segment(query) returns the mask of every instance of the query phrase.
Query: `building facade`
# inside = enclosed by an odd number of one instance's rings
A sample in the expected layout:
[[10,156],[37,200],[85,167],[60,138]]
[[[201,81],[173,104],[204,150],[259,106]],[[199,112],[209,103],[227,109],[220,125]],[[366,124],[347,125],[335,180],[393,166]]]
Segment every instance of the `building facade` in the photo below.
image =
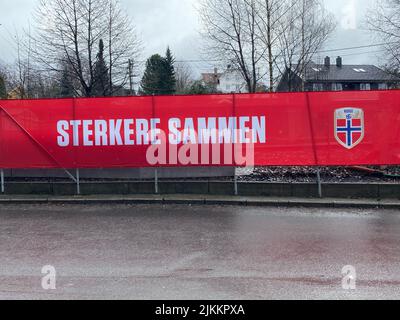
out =
[[209,86],[213,86],[217,92],[224,93],[247,93],[247,87],[240,70],[235,69],[230,66],[223,72],[219,73],[217,68],[214,69],[214,73],[202,73],[202,81],[204,85]]
[[331,59],[326,56],[324,64],[316,64],[312,62],[305,66],[305,70],[301,70],[300,65],[294,65],[290,68],[287,68],[278,85],[277,92],[304,91],[339,91],[384,90],[394,88],[399,84],[400,80],[381,69],[373,65],[344,65],[341,57],[338,57],[335,64],[331,64]]

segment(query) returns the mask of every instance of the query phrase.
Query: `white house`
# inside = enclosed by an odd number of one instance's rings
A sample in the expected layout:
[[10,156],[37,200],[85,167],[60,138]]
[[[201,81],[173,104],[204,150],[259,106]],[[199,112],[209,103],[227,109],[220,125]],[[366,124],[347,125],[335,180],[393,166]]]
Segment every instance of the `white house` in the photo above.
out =
[[240,70],[232,68],[229,65],[228,68],[221,74],[219,84],[217,88],[219,92],[226,93],[243,93],[247,92],[246,84],[240,71]]
[[214,68],[214,73],[203,73],[202,76],[203,83],[214,86],[217,91],[224,93],[246,93],[247,91],[246,84],[240,71],[240,70],[232,68],[230,65],[224,72],[220,73],[219,74],[218,69]]

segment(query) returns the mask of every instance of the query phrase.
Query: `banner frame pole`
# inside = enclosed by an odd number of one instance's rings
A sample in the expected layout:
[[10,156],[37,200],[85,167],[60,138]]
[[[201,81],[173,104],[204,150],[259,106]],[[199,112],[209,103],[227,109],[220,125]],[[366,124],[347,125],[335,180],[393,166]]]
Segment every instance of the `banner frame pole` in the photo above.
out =
[[68,172],[70,171],[66,169],[62,169],[72,181],[76,183],[77,181],[76,179],[71,172]]
[[234,171],[234,195],[237,196],[238,196],[238,180],[237,173],[237,169],[235,166]]
[[158,194],[159,192],[158,177],[158,170],[156,167],[155,172],[155,176],[154,180],[155,186],[155,194]]
[[0,170],[1,180],[1,193],[4,194],[5,192],[5,185],[4,174],[4,170],[2,169]]
[[[233,145],[233,157],[234,157],[233,161],[235,166],[234,167],[234,195],[237,196],[238,196],[238,188],[237,173],[236,160],[236,156],[235,151],[236,149]],[[234,92],[232,94],[232,101],[233,115],[235,118],[236,114],[236,96]],[[235,134],[237,134],[236,132]]]
[[322,183],[320,171],[320,168],[317,169],[317,174],[318,188],[318,192],[319,198],[323,198],[322,187]]
[[80,172],[78,167],[76,170],[76,183],[77,191],[77,195],[81,195],[80,184]]
[[[154,175],[154,188],[155,194],[157,194],[159,193],[158,176],[158,168],[155,168]],[[152,99],[152,117],[155,118],[155,112],[156,114],[155,105],[155,94],[153,93],[151,97]]]
[[308,111],[309,121],[311,134],[314,157],[315,164],[317,167],[317,176],[318,194],[319,198],[323,198],[322,186],[322,182],[320,172],[318,157],[316,146],[314,131],[314,127],[313,125],[311,108],[309,98],[309,92],[305,91],[307,105]]

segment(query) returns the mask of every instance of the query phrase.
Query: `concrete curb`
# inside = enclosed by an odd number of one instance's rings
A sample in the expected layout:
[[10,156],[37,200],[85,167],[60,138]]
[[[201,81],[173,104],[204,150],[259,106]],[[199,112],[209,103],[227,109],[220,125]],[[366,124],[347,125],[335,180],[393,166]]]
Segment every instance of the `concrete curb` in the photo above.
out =
[[400,201],[379,201],[364,199],[359,200],[341,199],[306,199],[286,198],[244,197],[224,196],[220,197],[216,196],[205,197],[201,195],[195,196],[159,196],[141,195],[143,196],[125,197],[108,196],[96,197],[6,197],[4,196],[0,197],[0,205],[32,204],[79,205],[123,204],[149,204],[170,205],[174,204],[187,205],[203,205],[246,206],[269,207],[294,207],[317,208],[337,208],[384,209],[400,209]]

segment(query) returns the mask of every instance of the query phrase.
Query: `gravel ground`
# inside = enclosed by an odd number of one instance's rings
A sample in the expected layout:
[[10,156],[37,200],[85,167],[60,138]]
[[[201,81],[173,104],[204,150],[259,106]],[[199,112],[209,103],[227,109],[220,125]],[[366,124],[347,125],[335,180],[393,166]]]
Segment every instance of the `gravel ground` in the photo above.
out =
[[[375,167],[369,167],[369,169],[378,170],[375,172],[367,172],[359,169],[351,168],[335,167],[327,168],[319,168],[322,181],[327,182],[385,182],[400,183],[400,167],[387,167],[383,168]],[[312,167],[267,167],[258,167],[254,169],[253,174],[241,176],[239,181],[254,181],[277,182],[315,182],[318,168]]]

